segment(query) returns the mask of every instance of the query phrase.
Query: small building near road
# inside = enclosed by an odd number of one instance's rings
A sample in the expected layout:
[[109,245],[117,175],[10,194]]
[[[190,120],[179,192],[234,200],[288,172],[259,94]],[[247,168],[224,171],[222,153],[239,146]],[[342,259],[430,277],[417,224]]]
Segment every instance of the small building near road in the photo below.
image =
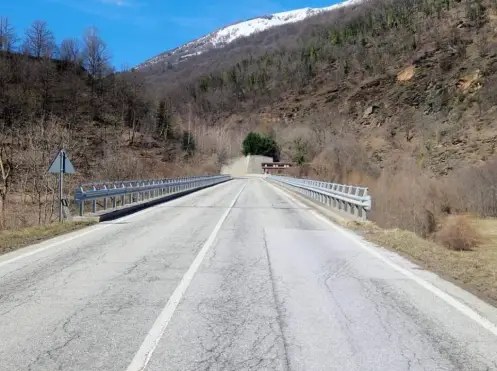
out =
[[283,173],[290,168],[294,167],[295,165],[294,163],[288,162],[265,162],[261,164],[262,168],[264,174],[279,174]]

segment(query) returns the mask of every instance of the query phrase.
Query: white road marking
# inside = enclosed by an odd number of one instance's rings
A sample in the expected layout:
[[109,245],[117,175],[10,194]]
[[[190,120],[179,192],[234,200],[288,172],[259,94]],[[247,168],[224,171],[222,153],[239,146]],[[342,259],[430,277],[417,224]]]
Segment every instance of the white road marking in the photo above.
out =
[[46,246],[37,248],[35,247],[39,245],[33,245],[35,249],[28,251],[9,259],[4,261],[0,261],[0,268],[4,266],[15,262],[28,257],[42,252],[51,249],[60,245],[65,244],[71,241],[84,236],[93,232],[101,230],[110,226],[111,225],[100,225],[96,228],[92,228],[81,233],[76,234],[64,239],[51,243]]
[[[0,256],[0,268],[6,265],[10,264],[28,257],[67,243],[87,235],[91,233],[105,229],[113,225],[114,224],[100,224],[83,229],[81,232],[74,234],[72,232],[70,237],[62,238],[64,236],[55,237],[55,239],[63,238],[61,240],[55,241],[48,240],[37,244],[25,247],[20,250],[13,251],[4,255]],[[115,220],[122,222],[138,216],[141,216],[157,209],[162,205],[158,205],[131,214],[117,219]],[[184,197],[181,197],[171,201],[171,202],[183,200],[190,195],[197,195],[204,191],[214,188],[216,186],[198,191]],[[172,203],[165,203],[164,205],[169,205]],[[14,256],[11,259],[10,256]]]
[[[37,245],[31,245],[34,249],[23,253],[19,255],[5,261],[0,261],[0,268],[6,265],[25,258],[42,252],[67,243],[87,235],[94,232],[102,230],[109,227],[114,224],[98,224],[98,225],[91,227],[69,237],[50,243],[46,246],[43,245],[47,243],[48,241],[43,242]],[[152,208],[146,209],[118,219],[120,222],[125,221],[133,217],[140,216],[157,209],[153,207]],[[43,247],[36,248],[37,246],[44,246]],[[23,249],[30,248],[29,246]]]
[[294,204],[307,210],[318,219],[331,227],[357,244],[361,248],[380,260],[392,268],[406,277],[412,280],[466,316],[474,321],[497,337],[497,325],[482,316],[465,304],[459,301],[452,296],[406,269],[396,264],[386,257],[381,254],[372,247],[367,245],[359,238],[351,232],[337,225],[327,218],[316,211],[309,208],[301,202],[283,190],[268,182],[267,183],[279,193],[291,200]]
[[244,184],[216,225],[200,251],[168,301],[166,305],[150,329],[144,341],[126,371],[141,371],[145,370],[174,313],[181,300],[202,263],[208,251],[213,244],[217,235],[226,219],[234,206],[239,197],[245,188],[246,184]]

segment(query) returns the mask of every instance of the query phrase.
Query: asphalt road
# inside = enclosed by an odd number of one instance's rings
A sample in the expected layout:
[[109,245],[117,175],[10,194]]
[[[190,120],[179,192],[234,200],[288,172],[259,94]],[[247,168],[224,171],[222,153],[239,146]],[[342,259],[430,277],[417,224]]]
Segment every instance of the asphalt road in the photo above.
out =
[[306,370],[377,371],[444,370],[497,370],[497,310],[469,294],[391,253],[369,245],[318,218],[315,213],[260,179],[238,179],[112,222],[102,224],[0,257],[0,371],[27,370],[122,370],[126,371],[145,370]]

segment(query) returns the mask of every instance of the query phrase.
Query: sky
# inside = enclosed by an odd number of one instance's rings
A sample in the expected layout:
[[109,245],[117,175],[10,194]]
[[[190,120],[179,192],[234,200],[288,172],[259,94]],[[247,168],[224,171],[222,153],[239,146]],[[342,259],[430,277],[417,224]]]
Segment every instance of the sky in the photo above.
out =
[[22,37],[26,28],[35,20],[45,20],[59,42],[66,38],[80,37],[87,27],[94,26],[99,30],[102,37],[107,43],[112,57],[112,63],[118,70],[125,66],[132,67],[156,55],[181,45],[226,25],[252,17],[307,7],[326,7],[338,2],[337,0],[163,0],[0,0],[0,16],[7,16],[16,29],[18,36]]

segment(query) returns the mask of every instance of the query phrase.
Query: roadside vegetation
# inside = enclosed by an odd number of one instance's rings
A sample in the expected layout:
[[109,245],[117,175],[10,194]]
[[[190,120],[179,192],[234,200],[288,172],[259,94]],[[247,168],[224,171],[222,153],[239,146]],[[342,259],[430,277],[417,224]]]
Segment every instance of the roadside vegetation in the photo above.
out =
[[497,219],[483,219],[465,215],[456,217],[441,229],[443,230],[432,239],[424,239],[412,232],[399,229],[383,229],[376,226],[372,223],[348,223],[347,227],[355,229],[368,240],[376,244],[393,250],[410,259],[428,270],[432,271],[472,292],[483,299],[497,306]]
[[77,222],[69,222],[49,224],[42,226],[31,227],[13,230],[6,230],[0,231],[0,255],[32,244],[39,243],[51,238],[83,228],[87,227],[95,223],[91,221],[81,221]]

